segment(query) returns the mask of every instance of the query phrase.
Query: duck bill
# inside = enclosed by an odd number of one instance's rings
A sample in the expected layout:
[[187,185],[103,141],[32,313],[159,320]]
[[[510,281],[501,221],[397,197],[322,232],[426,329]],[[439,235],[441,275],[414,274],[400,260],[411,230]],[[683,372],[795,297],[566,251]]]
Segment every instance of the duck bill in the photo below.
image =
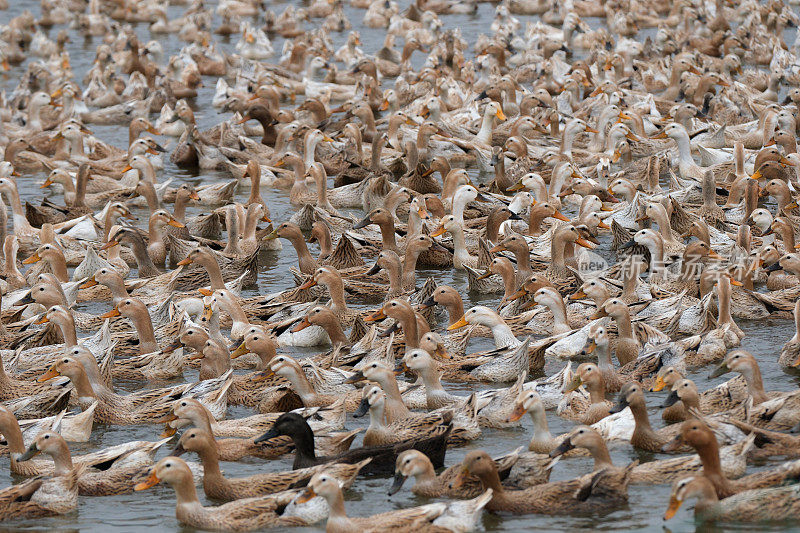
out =
[[179,442],[171,452],[170,454],[171,456],[178,457],[186,453],[186,449]]
[[447,329],[448,331],[452,331],[466,326],[469,325],[464,315],[458,321],[448,326]]
[[669,395],[662,405],[662,408],[666,408],[671,406],[677,403],[680,399],[678,395],[677,391],[671,391]]
[[601,220],[598,224],[598,227],[602,229],[609,230],[611,229],[610,226]]
[[388,495],[391,496],[397,493],[402,487],[404,483],[407,478],[403,475],[401,473],[397,472],[393,478],[393,482],[390,488],[389,487]]
[[251,380],[254,382],[260,382],[265,381],[273,377],[276,374],[269,368],[263,371],[259,372],[252,376]]
[[210,288],[203,287],[198,289],[198,292],[203,296],[208,297],[212,296],[213,292]]
[[584,131],[587,133],[599,133],[597,129],[587,126]]
[[710,379],[715,378],[730,372],[730,370],[725,362],[723,362],[715,368],[709,376]]
[[525,296],[527,296],[528,292],[523,289],[525,288],[520,288],[520,289],[510,296],[509,301],[514,301],[519,299]]
[[40,451],[34,441],[29,447],[24,454],[17,459],[17,462],[22,462],[27,461],[38,455]]
[[42,259],[41,258],[38,253],[35,253],[21,262],[24,264],[33,264],[38,262]]
[[435,232],[430,235],[432,237],[436,237],[440,236],[444,234],[446,230],[445,230],[444,226],[440,226]]
[[584,292],[579,290],[571,295],[569,297],[570,300],[579,300],[587,297],[585,293]]
[[291,331],[295,333],[299,332],[311,326],[312,325],[309,321],[307,317],[304,317],[303,320],[294,326]]
[[366,378],[365,377],[362,371],[358,371],[352,376],[346,379],[345,382],[347,384],[353,384],[364,380]]
[[100,316],[101,319],[108,319],[116,317],[121,316],[121,314],[116,306],[109,311]]
[[254,443],[257,444],[267,441],[273,438],[281,436],[281,434],[274,427],[259,437],[254,440]]
[[169,413],[163,417],[154,421],[154,423],[161,424],[168,424],[168,425],[172,422],[176,420],[178,420],[178,416],[173,413]]
[[277,229],[275,229],[263,238],[265,240],[273,240],[277,238],[278,236],[278,234]]
[[638,142],[639,140],[639,138],[635,135],[634,134],[629,132],[630,133],[626,133],[625,137],[629,140],[631,141]]
[[437,346],[437,347],[434,351],[434,355],[442,359],[446,359],[447,360],[451,359],[451,357],[448,352],[445,348],[441,346]]
[[786,211],[795,209],[798,207],[798,203],[795,201],[793,201],[783,207],[783,210],[787,210]]
[[299,495],[296,500],[296,503],[300,504],[305,503],[313,499],[316,495],[315,491],[311,487],[307,487],[304,492]]
[[515,422],[521,419],[524,415],[526,411],[523,404],[517,403],[514,409],[508,418],[508,422]]
[[652,390],[654,392],[658,392],[662,390],[663,390],[666,385],[666,383],[663,379],[663,377],[659,375],[656,378],[655,384],[653,385]]
[[677,499],[675,496],[671,496],[668,508],[663,517],[664,521],[669,520],[674,517],[677,512],[682,504],[682,500]]
[[628,407],[628,402],[624,398],[620,398],[618,402],[611,408],[609,410],[609,414],[614,414],[618,413],[622,411],[626,408]]
[[493,247],[490,250],[491,253],[497,253],[505,251],[506,249],[502,244],[498,244]]
[[552,217],[562,221],[569,222],[570,222],[570,219],[564,215],[564,214],[557,210],[556,210]]
[[588,354],[592,354],[595,350],[597,345],[594,339],[589,339],[586,344],[583,350],[584,353],[588,355]]
[[168,221],[168,225],[169,225],[176,228],[183,228],[186,226],[185,225],[173,218]]
[[177,433],[177,429],[172,427],[172,426],[167,425],[164,429],[159,436],[159,438],[163,438],[162,439],[171,437]]
[[433,307],[437,305],[437,303],[433,297],[433,296],[426,298],[419,306],[418,309],[420,310],[424,310],[428,308]]
[[48,178],[41,186],[39,187],[43,189],[48,187],[53,184],[53,181]]
[[493,273],[489,270],[488,270],[476,278],[479,280],[482,280],[490,277]]
[[364,319],[367,322],[375,322],[383,320],[387,317],[382,307],[369,315]]
[[668,136],[666,132],[667,131],[663,131],[658,134],[650,138],[651,139],[666,139]]
[[316,280],[312,277],[304,283],[297,288],[303,290],[308,289],[316,285],[318,285],[317,284]]
[[525,189],[525,187],[521,181],[507,188],[507,191],[513,192],[520,191]]
[[567,437],[560,443],[558,447],[551,451],[549,455],[552,458],[558,457],[566,453],[574,448],[569,437]]
[[198,193],[193,191],[190,195],[189,197],[191,200],[198,201],[200,200],[200,195],[199,197]]
[[637,244],[635,240],[631,239],[626,242],[620,246],[621,251],[622,250],[630,248],[636,245]]
[[177,263],[178,266],[185,266],[189,265],[193,263],[193,261],[190,257],[186,257]]
[[148,489],[158,484],[160,480],[153,469],[145,480],[139,483],[134,486],[134,490],[137,491]]
[[110,248],[119,244],[118,241],[111,239],[113,240],[110,240],[102,246],[100,248],[101,251],[106,250]]
[[364,274],[369,275],[374,275],[378,273],[383,268],[377,263],[376,263]]
[[48,371],[37,379],[37,382],[42,383],[46,382],[52,379],[60,376],[60,372],[54,367],[51,367]]
[[369,217],[365,217],[358,222],[353,226],[353,229],[361,229],[371,224],[371,221]]
[[95,286],[99,284],[98,283],[95,278],[95,276],[93,276],[90,278],[85,282],[81,285],[80,284],[79,289],[87,289]]
[[498,109],[495,115],[499,120],[504,121],[507,119],[507,118],[502,109],[498,108]]
[[566,387],[563,392],[567,393],[572,392],[576,390],[581,386],[582,382],[580,376],[575,376],[571,381]]
[[250,352],[246,345],[246,341],[243,341],[231,354],[231,359],[235,359],[244,355]]
[[362,398],[362,399],[357,409],[353,414],[353,418],[359,418],[367,414],[370,406],[369,402],[367,398]]
[[714,251],[712,250],[710,250],[708,254],[709,257],[714,259],[721,260],[722,258],[721,256]]
[[34,322],[35,325],[41,325],[49,322],[49,317],[48,319],[47,315],[44,315]]
[[590,242],[585,239],[581,238],[579,238],[574,242],[578,245],[588,249],[592,249],[595,247]]

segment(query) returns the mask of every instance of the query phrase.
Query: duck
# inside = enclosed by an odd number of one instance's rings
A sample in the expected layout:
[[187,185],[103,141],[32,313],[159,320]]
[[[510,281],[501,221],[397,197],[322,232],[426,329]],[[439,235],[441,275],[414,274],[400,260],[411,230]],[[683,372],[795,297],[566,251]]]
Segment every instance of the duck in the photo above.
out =
[[796,474],[797,465],[790,463],[783,468],[774,468],[753,473],[735,480],[728,479],[721,469],[719,446],[716,436],[706,423],[696,418],[691,418],[681,424],[679,433],[669,442],[665,445],[664,450],[669,451],[676,449],[685,444],[692,446],[697,452],[703,465],[702,473],[711,483],[718,498],[726,498],[748,490],[764,488],[780,484],[789,478]]
[[560,409],[558,413],[562,417],[580,421],[583,425],[595,423],[609,415],[613,404],[605,399],[605,384],[603,376],[598,367],[592,363],[583,363],[576,369],[573,379],[565,389],[567,393],[576,391],[582,384],[589,393],[589,401],[574,405],[567,404],[564,409]]
[[[453,485],[457,488],[466,481],[468,475],[473,475],[479,478],[484,488],[493,489],[492,498],[486,507],[489,511],[519,514],[544,514],[551,515],[570,514],[607,504],[611,501],[627,500],[627,481],[623,479],[620,487],[608,483],[607,490],[602,490],[603,494],[592,498],[591,491],[585,488],[586,483],[596,482],[603,476],[595,474],[572,480],[548,483],[521,490],[505,490],[500,482],[496,464],[484,450],[473,450],[467,454],[462,462],[462,470]],[[583,492],[590,492],[589,497],[582,500],[576,496],[576,491],[580,491],[583,486]]]
[[198,498],[192,473],[185,461],[178,457],[167,456],[156,463],[145,480],[134,485],[134,490],[140,491],[152,488],[163,480],[172,487],[176,495],[176,517],[180,523],[203,529],[233,529],[241,531],[253,530],[266,527],[297,526],[306,525],[306,521],[297,517],[283,517],[276,511],[290,502],[296,493],[289,490],[272,495],[236,500],[214,507],[203,507]]
[[340,481],[332,473],[322,472],[314,475],[306,488],[297,500],[302,503],[308,501],[317,496],[322,496],[327,501],[330,511],[326,525],[327,531],[336,533],[350,531],[359,527],[367,531],[379,531],[387,529],[405,529],[411,527],[420,527],[442,531],[457,531],[468,530],[476,525],[491,495],[491,489],[473,500],[457,501],[445,504],[437,503],[391,511],[367,517],[351,518],[346,514]]
[[392,472],[398,454],[405,450],[413,448],[421,451],[429,457],[434,465],[442,466],[446,444],[450,430],[427,439],[413,439],[387,445],[359,448],[331,457],[316,457],[312,430],[306,421],[298,414],[290,412],[283,414],[276,420],[271,429],[254,440],[256,444],[281,435],[286,435],[290,437],[296,448],[295,458],[293,464],[293,469],[301,468],[334,462],[355,463],[371,457],[372,461],[362,468],[365,473]]
[[364,392],[358,410],[354,413],[354,417],[360,417],[369,412],[370,424],[365,433],[363,441],[363,446],[377,446],[396,443],[411,439],[424,438],[446,429],[447,425],[452,419],[453,413],[451,412],[417,415],[399,420],[389,425],[383,424],[384,414],[385,395],[378,386],[369,386]]
[[[267,495],[290,489],[296,484],[308,480],[316,473],[322,470],[323,466],[314,467],[281,472],[257,474],[242,478],[226,478],[220,470],[216,440],[202,428],[192,428],[182,434],[170,456],[179,457],[188,452],[196,452],[203,463],[203,488],[207,497],[219,501],[228,502]],[[360,469],[368,460],[353,465],[337,464],[324,466],[325,469],[334,472],[348,485],[352,482]]]
[[707,477],[701,475],[683,478],[673,483],[669,505],[664,515],[664,520],[672,519],[686,500],[697,499],[694,509],[695,519],[701,522],[732,521],[743,523],[751,523],[782,522],[796,515],[797,487],[793,485],[769,488],[748,490],[723,498],[718,497],[713,484]]

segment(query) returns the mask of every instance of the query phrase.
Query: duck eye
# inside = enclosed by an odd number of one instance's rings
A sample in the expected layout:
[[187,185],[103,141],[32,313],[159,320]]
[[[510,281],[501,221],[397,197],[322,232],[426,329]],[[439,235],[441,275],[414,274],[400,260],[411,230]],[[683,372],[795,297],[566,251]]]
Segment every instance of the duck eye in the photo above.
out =
[[44,438],[46,440],[50,438],[50,435],[45,435]]

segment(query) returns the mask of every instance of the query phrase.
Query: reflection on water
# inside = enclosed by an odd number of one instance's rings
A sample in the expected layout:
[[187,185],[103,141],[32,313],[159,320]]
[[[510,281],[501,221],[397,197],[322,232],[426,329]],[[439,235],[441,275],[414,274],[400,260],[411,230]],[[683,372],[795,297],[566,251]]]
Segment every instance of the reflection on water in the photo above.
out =
[[[661,517],[668,503],[669,485],[630,487],[630,505],[600,517],[552,516],[517,516],[484,514],[483,525],[488,531],[513,531],[537,529],[568,532],[584,530],[642,530],[680,533],[690,531],[716,532],[740,529],[735,527],[696,528],[689,510],[683,510],[664,528]],[[181,531],[174,517],[174,493],[169,487],[161,485],[148,492],[101,498],[82,498],[78,512],[68,516],[20,523],[25,528],[104,532],[112,528],[117,531]],[[798,374],[786,374],[776,363],[782,344],[794,334],[791,321],[774,319],[756,323],[738,322],[747,335],[742,346],[758,356],[767,390],[792,390],[798,386]],[[405,490],[391,497],[386,496],[391,480],[378,478],[360,478],[346,494],[346,505],[349,515],[360,516],[427,503]],[[258,289],[251,289],[247,294],[276,292],[294,285],[287,268],[296,264],[296,255],[290,246],[279,253],[265,253],[261,259]],[[101,447],[132,440],[156,440],[159,430],[156,426],[108,427],[97,425],[90,442],[72,445],[72,452],[84,453]],[[507,453],[519,446],[525,446],[530,438],[530,422],[526,417],[521,428],[498,430],[485,429],[483,438],[471,446],[486,449],[492,455]],[[463,35],[470,43],[469,54],[478,35],[488,30],[488,23],[493,17],[494,5],[481,3],[476,15],[453,15],[443,17],[446,28],[459,26]],[[67,45],[76,79],[80,80],[93,61],[98,38],[87,39],[70,29],[71,42]],[[449,284],[464,291],[465,305],[483,304],[495,306],[499,298],[466,293],[467,282],[465,274],[459,271],[425,270],[420,277],[431,275],[439,283]],[[200,130],[213,126],[222,118],[210,105],[216,79],[206,77],[199,96],[192,104]],[[248,459],[238,463],[223,463],[225,475],[232,477],[290,468],[290,457],[270,462]],[[230,180],[230,175],[209,170],[195,174],[176,168],[165,157],[166,169],[158,175],[161,182],[172,178],[174,184],[186,181],[196,185],[217,180]],[[360,31],[365,53],[375,53],[383,44],[384,32],[362,26],[363,11],[346,6],[345,10],[355,30]],[[286,220],[293,211],[286,191],[262,191],[275,221]],[[589,471],[593,466],[587,458],[559,462],[552,475],[551,480],[569,479]],[[612,459],[620,466],[634,460],[645,461],[658,456],[640,454],[625,442],[611,445]],[[123,148],[127,142],[127,127],[91,125],[98,138]],[[27,9],[38,15],[40,3],[35,0],[12,0],[10,9],[0,13],[1,23]],[[18,180],[23,200],[38,197],[42,194],[38,186],[45,176],[27,176]],[[708,380],[709,369],[689,375],[701,390],[721,382],[729,376]],[[651,421],[657,429],[661,423],[659,405],[664,398],[651,393],[648,398]],[[172,35],[158,35],[167,58],[185,44]],[[0,78],[0,88],[11,93],[25,64]],[[556,434],[568,431],[573,424],[550,413],[549,418],[551,431]],[[0,458],[0,487],[14,482],[8,473],[8,456]],[[449,450],[447,464],[458,462],[471,447]],[[475,351],[492,347],[489,339],[474,339],[469,346]],[[153,37],[141,23],[134,28],[144,43]],[[239,417],[251,414],[247,409],[232,406],[228,416]],[[467,391],[476,388],[468,384],[445,384],[452,391]],[[335,50],[345,42],[347,33],[331,35]],[[97,314],[107,309],[106,304],[93,304],[81,308]],[[562,368],[564,363],[549,360],[545,371],[549,374]],[[608,260],[610,239],[605,237],[598,252]],[[218,37],[221,47],[229,53],[233,52],[232,40]],[[267,7],[280,13],[289,4],[275,1]],[[181,14],[183,8],[170,7],[168,13],[172,19]],[[348,418],[348,430],[367,422]],[[276,36],[273,42],[275,50],[281,50],[283,39]],[[355,308],[368,308],[367,302],[350,301]],[[416,69],[424,58],[419,54],[412,58]],[[786,41],[792,45],[794,30],[787,30]],[[518,16],[523,25],[538,18]],[[120,388],[136,388],[139,384],[119,383]],[[592,26],[602,25],[598,19],[588,19]],[[62,28],[56,27],[48,32],[51,38]],[[197,377],[191,372],[185,372],[187,381]],[[646,30],[641,37],[654,35],[654,30]],[[198,214],[199,210],[190,209],[188,215]],[[208,7],[213,10],[215,3],[209,2]],[[782,532],[787,527],[774,527]],[[215,14],[214,25],[220,23]]]

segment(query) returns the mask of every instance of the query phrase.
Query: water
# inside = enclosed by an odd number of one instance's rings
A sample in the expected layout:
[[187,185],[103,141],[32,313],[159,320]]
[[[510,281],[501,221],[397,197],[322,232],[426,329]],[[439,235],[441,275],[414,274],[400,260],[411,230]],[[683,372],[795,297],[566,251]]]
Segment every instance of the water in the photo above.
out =
[[[517,516],[484,514],[483,527],[488,531],[509,531],[539,529],[554,531],[596,530],[691,531],[696,529],[689,504],[664,526],[660,520],[669,499],[670,485],[636,485],[629,488],[629,505],[600,516]],[[133,531],[188,531],[192,529],[180,526],[174,516],[175,497],[172,490],[163,484],[146,492],[100,498],[81,497],[78,511],[65,516],[14,523],[15,528],[28,530]],[[754,323],[738,322],[746,334],[742,347],[753,352],[759,361],[767,390],[794,390],[798,385],[798,374],[786,374],[776,363],[782,345],[793,335],[793,325],[789,320],[770,319]],[[361,477],[346,494],[346,506],[349,516],[362,516],[427,503],[405,489],[391,497],[387,496],[390,479]],[[493,455],[507,453],[519,446],[527,446],[531,433],[530,420],[525,416],[521,428],[501,430],[483,429],[483,437],[468,447],[449,450],[446,463],[450,465],[460,460],[471,448],[483,448]],[[155,440],[161,428],[156,426],[95,426],[90,442],[70,445],[75,454],[131,440]],[[296,264],[296,256],[289,245],[282,252],[265,254],[261,257],[258,293],[275,292],[294,285],[286,269]],[[470,44],[468,56],[478,35],[487,31],[494,12],[494,5],[481,3],[477,15],[457,15],[441,16],[446,28],[458,27]],[[87,38],[70,29],[69,53],[76,80],[80,80],[92,63],[99,38]],[[258,472],[279,471],[291,468],[291,455],[274,461],[247,459],[238,463],[222,463],[228,477],[246,476]],[[200,130],[213,126],[223,118],[210,105],[216,79],[207,77],[197,99],[192,103]],[[461,272],[429,270],[421,274],[464,291],[465,305],[497,305],[497,298],[479,298],[466,292],[466,278]],[[171,178],[178,184],[184,180],[196,184],[231,179],[227,174],[209,171],[196,174],[174,167],[165,156],[166,168],[158,176],[161,182]],[[383,44],[384,30],[364,27],[361,23],[364,11],[348,6],[344,8],[355,30],[360,31],[365,53],[373,53]],[[555,468],[550,480],[570,479],[591,470],[591,463],[585,458],[562,460]],[[261,190],[276,221],[286,220],[293,211],[286,192]],[[616,465],[623,465],[633,460],[661,459],[659,454],[640,455],[628,443],[612,443],[610,452]],[[150,36],[146,24],[137,24],[135,29],[141,41],[160,40],[167,58],[185,44],[173,35]],[[89,125],[100,140],[124,147],[127,142],[127,127]],[[40,197],[44,175],[27,175],[17,179],[23,200]],[[0,13],[0,23],[4,24],[27,9],[39,16],[39,2],[35,0],[14,0],[9,10]],[[662,424],[659,406],[666,396],[662,394],[648,394],[651,421],[656,429]],[[10,94],[27,62],[0,77],[0,88]],[[689,376],[703,390],[731,376],[710,380],[707,369]],[[549,413],[549,423],[554,434],[569,431],[573,424]],[[0,486],[21,481],[8,475],[8,456],[0,456]],[[474,339],[468,348],[473,352],[491,347],[490,339]],[[215,36],[221,47],[231,54],[238,36],[228,39]],[[108,309],[108,302],[87,305],[82,309],[99,314]],[[334,49],[344,44],[348,33],[332,33]],[[231,407],[228,417],[240,417],[251,414],[246,408]],[[267,7],[278,14],[291,3],[273,1]],[[185,7],[171,6],[168,11],[170,19],[180,16]],[[444,384],[454,391],[469,391],[473,385]],[[348,417],[347,428],[352,429],[367,422]],[[560,369],[562,363],[549,361],[546,370],[548,374]],[[276,35],[272,45],[280,52],[284,40]],[[371,308],[367,302],[351,301],[355,308]],[[789,29],[785,37],[790,46],[794,39],[794,29]],[[122,391],[137,388],[137,384],[117,384]],[[516,16],[524,25],[539,18]],[[424,58],[416,53],[413,64],[417,69]],[[588,19],[593,28],[603,24],[599,19]],[[186,371],[185,380],[195,380],[196,373]],[[54,27],[48,34],[53,39],[61,27]],[[773,464],[749,466],[748,472]],[[609,242],[605,237],[601,249],[607,252]],[[200,494],[204,505],[214,505],[204,499],[201,489]],[[719,529],[744,529],[731,525]],[[320,531],[320,526],[301,531]],[[220,23],[215,14],[213,28]],[[198,209],[190,209],[189,215],[197,214]],[[209,2],[212,11],[217,4]]]

